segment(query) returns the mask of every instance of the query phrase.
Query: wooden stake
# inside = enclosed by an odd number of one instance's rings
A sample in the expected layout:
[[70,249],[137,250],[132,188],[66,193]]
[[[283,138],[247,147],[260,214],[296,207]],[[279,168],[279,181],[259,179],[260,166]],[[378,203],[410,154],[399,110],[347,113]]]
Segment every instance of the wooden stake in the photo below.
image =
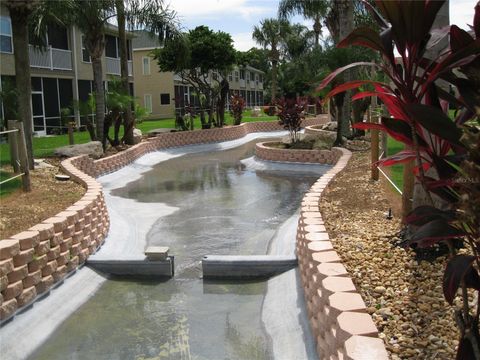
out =
[[20,161],[20,167],[21,171],[24,175],[22,177],[23,190],[26,192],[31,192],[31,187],[29,169],[27,150],[26,143],[25,139],[24,126],[23,122],[17,121],[15,127],[19,129],[18,136],[18,146]]
[[[414,173],[413,173],[415,162],[413,161],[408,161],[410,162],[404,163],[403,178],[402,203],[402,219],[404,220],[408,214],[412,211],[413,204],[412,200],[413,196],[415,180]],[[405,147],[405,151],[409,149],[408,147]]]
[[371,171],[371,179],[375,181],[379,181],[379,171],[377,166],[373,166],[374,163],[378,162],[379,156],[379,130],[377,129],[372,129],[371,132],[371,162],[372,166]]
[[76,124],[72,122],[68,122],[68,131],[69,145],[73,145],[74,143],[74,142],[73,125]]
[[[11,132],[13,133],[8,133],[8,141],[10,149],[11,161],[12,167],[13,165],[14,173],[16,174],[20,173],[20,163],[18,149],[18,132]],[[12,130],[17,129],[16,126],[16,120],[8,120],[7,125],[8,123],[8,130]]]

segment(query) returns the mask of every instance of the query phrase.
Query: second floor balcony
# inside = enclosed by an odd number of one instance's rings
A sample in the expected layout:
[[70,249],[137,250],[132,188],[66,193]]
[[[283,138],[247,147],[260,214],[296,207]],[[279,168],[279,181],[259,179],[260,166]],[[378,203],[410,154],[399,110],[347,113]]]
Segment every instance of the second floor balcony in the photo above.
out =
[[[120,58],[117,58],[105,57],[106,69],[106,73],[112,75],[116,75],[120,76],[121,75],[121,71]],[[133,65],[132,61],[128,60],[128,74],[129,76],[133,76]]]
[[29,45],[29,54],[30,66],[36,68],[41,68],[53,70],[64,70],[69,71],[73,69],[72,64],[72,51],[54,48],[50,46],[44,49],[40,49],[40,48]]

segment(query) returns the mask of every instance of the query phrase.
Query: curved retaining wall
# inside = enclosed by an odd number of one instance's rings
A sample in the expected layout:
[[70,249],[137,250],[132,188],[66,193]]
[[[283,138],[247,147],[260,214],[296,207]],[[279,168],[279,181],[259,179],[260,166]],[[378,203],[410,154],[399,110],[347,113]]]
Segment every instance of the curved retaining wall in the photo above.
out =
[[334,249],[325,228],[319,208],[319,204],[323,191],[336,174],[343,170],[352,154],[347,150],[340,148],[332,148],[340,154],[336,165],[321,177],[317,181],[304,196],[297,229],[296,250],[299,264],[299,268],[312,331],[317,343],[317,352],[320,359],[356,359],[383,360],[388,358],[383,341],[378,338],[378,331],[371,317],[366,311],[366,306],[343,265],[340,258]]
[[317,150],[295,149],[281,149],[269,147],[267,142],[263,143],[257,143],[255,151],[256,156],[263,160],[279,162],[315,163],[320,164],[335,164],[342,155],[342,153],[339,149],[335,148],[331,150]]
[[[101,186],[94,178],[122,168],[148,152],[178,146],[231,140],[240,138],[251,132],[273,131],[284,129],[276,122],[255,122],[225,128],[161,134],[115,155],[94,161],[85,155],[64,160],[61,165],[64,171],[71,176],[73,180],[81,184],[86,188],[86,192],[81,199],[63,211],[23,232],[16,234],[5,240],[0,240],[0,321],[5,321],[13,316],[17,310],[27,306],[46,293],[69,274],[73,272],[103,243],[109,228],[109,218]],[[327,115],[304,120],[305,126],[327,122]]]
[[316,124],[311,126],[306,126],[304,131],[305,133],[306,134],[318,136],[318,137],[323,138],[335,140],[336,136],[336,131],[323,130],[319,128],[318,129]]
[[68,274],[73,272],[102,244],[109,229],[109,218],[101,186],[94,178],[77,169],[83,163],[88,160],[83,156],[65,160],[61,163],[64,171],[86,188],[86,192],[81,199],[63,211],[23,232],[17,234],[6,240],[0,240],[0,320],[6,320],[15,314],[17,310],[30,304],[38,298],[46,293],[57,283],[61,282]]

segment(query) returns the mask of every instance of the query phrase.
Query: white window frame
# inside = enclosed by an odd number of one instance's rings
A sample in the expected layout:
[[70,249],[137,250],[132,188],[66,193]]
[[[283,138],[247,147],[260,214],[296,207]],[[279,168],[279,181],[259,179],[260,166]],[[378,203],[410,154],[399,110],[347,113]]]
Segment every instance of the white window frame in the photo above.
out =
[[[145,75],[151,75],[150,62],[150,57],[146,56],[148,57],[142,57],[142,74]],[[148,61],[148,71],[146,71],[145,63],[145,59],[149,60]]]
[[[150,94],[144,94],[144,106],[147,112],[150,114],[153,112],[152,95]],[[149,99],[149,108],[147,105],[147,99]]]
[[14,50],[13,45],[13,37],[12,26],[10,17],[1,15],[0,18],[2,18],[2,20],[6,20],[9,23],[10,27],[10,34],[5,34],[0,31],[0,35],[5,36],[10,38],[11,50],[12,48],[11,52],[5,51],[4,51],[0,49],[0,53],[13,54]]

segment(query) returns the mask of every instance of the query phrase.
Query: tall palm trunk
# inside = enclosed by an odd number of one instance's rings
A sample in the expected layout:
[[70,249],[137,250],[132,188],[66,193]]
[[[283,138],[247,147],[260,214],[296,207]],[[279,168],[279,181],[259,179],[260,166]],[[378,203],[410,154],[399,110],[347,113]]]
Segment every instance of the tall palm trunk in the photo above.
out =
[[[119,34],[120,66],[121,64],[121,80],[122,88],[125,94],[129,94],[128,67],[128,61],[125,16],[124,0],[116,0],[115,4],[117,11],[117,18]],[[133,129],[134,127],[131,107],[127,107],[123,114],[124,124],[124,136],[123,138],[126,144],[133,144]]]
[[16,87],[18,91],[18,112],[19,120],[23,122],[24,126],[25,137],[27,148],[28,163],[30,169],[34,169],[33,151],[32,136],[33,132],[32,125],[31,94],[31,86],[30,69],[28,45],[28,17],[31,10],[20,7],[13,7],[9,8],[12,27],[13,43],[14,49],[15,71]]
[[318,47],[319,45],[319,41],[322,31],[321,32],[321,27],[320,16],[316,16],[314,20],[313,28],[315,35],[315,46]]
[[276,97],[277,89],[277,60],[272,60],[272,69],[271,76],[272,74],[271,85],[271,105],[273,105],[275,101]]
[[96,127],[97,139],[101,142],[104,150],[106,146],[106,135],[104,131],[105,111],[105,96],[103,80],[103,72],[101,58],[92,56],[92,64],[94,83],[95,91],[96,111],[95,109],[96,119]]
[[[339,11],[339,41],[343,40],[347,36],[353,31],[354,27],[353,6],[353,2],[349,1],[338,1]],[[342,128],[342,135],[347,137],[351,135],[350,121],[351,117],[352,108],[351,107],[351,100],[352,92],[348,91],[345,96],[343,106],[342,117],[338,120],[342,122],[341,130]],[[351,70],[347,70],[344,75],[345,82],[348,82],[352,80],[352,74]]]

